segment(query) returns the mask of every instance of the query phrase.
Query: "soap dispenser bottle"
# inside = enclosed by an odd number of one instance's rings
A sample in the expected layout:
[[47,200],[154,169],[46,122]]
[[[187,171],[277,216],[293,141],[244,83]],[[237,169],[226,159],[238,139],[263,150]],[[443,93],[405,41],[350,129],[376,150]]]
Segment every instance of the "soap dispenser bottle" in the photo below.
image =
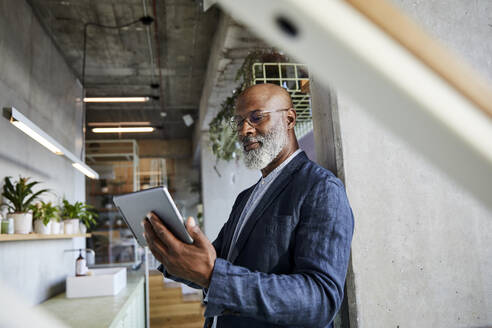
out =
[[79,255],[77,259],[76,260],[76,276],[86,276],[87,274],[88,269],[87,267],[85,258],[82,255],[82,251],[83,250],[79,249]]

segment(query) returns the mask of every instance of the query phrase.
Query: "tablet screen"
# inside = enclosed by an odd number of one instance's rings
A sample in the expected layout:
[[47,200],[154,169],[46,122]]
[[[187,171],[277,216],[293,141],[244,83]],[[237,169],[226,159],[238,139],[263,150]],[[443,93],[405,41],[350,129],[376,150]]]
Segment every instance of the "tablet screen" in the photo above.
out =
[[148,212],[154,212],[161,220],[164,224],[177,238],[186,243],[192,244],[193,240],[186,230],[183,220],[179,212],[166,187],[157,187],[154,188],[118,196],[113,197],[113,201],[140,245],[147,246],[147,242],[143,236],[144,229],[140,223],[144,220]]

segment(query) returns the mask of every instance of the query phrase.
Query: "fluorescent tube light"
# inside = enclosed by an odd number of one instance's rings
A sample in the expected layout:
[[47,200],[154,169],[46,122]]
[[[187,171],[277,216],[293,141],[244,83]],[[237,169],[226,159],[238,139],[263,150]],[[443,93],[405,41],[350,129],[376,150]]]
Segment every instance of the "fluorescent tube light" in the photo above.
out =
[[22,122],[14,120],[11,120],[11,123],[16,127],[22,131],[36,141],[48,149],[52,152],[58,155],[63,155],[63,152],[57,147],[52,143],[38,133]]
[[152,122],[130,122],[126,121],[128,122],[91,122],[87,123],[88,126],[93,127],[114,127],[131,126],[135,127],[136,126],[150,126]]
[[72,163],[72,166],[84,174],[88,177],[92,179],[96,179],[97,178],[97,174],[92,170],[89,170],[86,166],[82,165],[79,163]]
[[71,161],[73,166],[90,178],[95,179],[99,178],[99,175],[76,156],[70,152],[54,139],[26,117],[16,109],[12,107],[2,109],[4,116],[17,128],[57,155],[63,155]]
[[95,103],[120,102],[148,102],[150,99],[150,97],[86,97],[82,100],[87,103]]
[[4,115],[13,125],[39,143],[48,149],[52,152],[58,155],[64,155],[63,147],[56,142],[52,137],[47,134],[35,124],[22,114],[14,108],[5,108],[4,111]]
[[152,132],[156,129],[153,127],[107,127],[105,128],[94,128],[93,127],[92,132],[97,133],[139,133]]

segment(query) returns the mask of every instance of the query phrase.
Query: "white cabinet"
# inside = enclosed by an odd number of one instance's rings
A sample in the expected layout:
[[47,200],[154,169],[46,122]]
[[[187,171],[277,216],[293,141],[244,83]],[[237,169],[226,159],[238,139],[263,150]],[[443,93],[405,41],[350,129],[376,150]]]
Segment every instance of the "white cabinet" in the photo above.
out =
[[134,291],[133,295],[129,298],[120,311],[111,325],[110,328],[145,328],[145,300],[144,285],[140,284],[138,288]]

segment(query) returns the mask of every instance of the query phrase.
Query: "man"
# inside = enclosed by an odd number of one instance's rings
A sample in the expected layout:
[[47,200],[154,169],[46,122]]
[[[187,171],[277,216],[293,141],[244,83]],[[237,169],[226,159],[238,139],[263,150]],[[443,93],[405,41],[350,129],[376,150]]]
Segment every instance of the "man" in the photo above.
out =
[[249,168],[261,169],[262,177],[256,184],[239,194],[232,209],[229,219],[222,228],[216,240],[211,244],[190,217],[187,221],[187,228],[194,240],[193,246],[181,243],[162,224],[152,212],[144,222],[147,241],[154,256],[163,264],[166,276],[204,290],[206,297],[205,326],[230,327],[272,327],[277,326],[332,327],[332,321],[341,305],[353,231],[353,216],[342,182],[329,171],[311,162],[299,148],[294,131],[296,116],[289,94],[281,87],[270,84],[261,84],[246,89],[238,98],[236,105],[236,115],[232,123],[244,148],[244,161]]

